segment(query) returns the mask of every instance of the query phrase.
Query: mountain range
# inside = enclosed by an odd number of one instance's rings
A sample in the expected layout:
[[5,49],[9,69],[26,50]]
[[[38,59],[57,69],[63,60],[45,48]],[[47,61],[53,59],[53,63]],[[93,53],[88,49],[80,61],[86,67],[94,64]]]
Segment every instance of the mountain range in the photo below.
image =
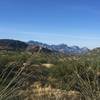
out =
[[90,51],[89,50],[87,47],[85,47],[81,48],[77,46],[69,46],[65,44],[54,45],[50,45],[36,41],[29,41],[28,44],[31,45],[37,45],[44,48],[50,49],[51,51],[55,51],[60,53],[71,54],[84,54]]
[[65,44],[53,45],[51,45],[35,41],[23,42],[18,40],[6,39],[0,39],[0,50],[22,50],[26,51],[24,50],[33,51],[37,51],[41,50],[45,52],[54,52],[68,54],[84,54],[90,51],[87,47],[79,48],[81,47],[75,46],[69,46]]

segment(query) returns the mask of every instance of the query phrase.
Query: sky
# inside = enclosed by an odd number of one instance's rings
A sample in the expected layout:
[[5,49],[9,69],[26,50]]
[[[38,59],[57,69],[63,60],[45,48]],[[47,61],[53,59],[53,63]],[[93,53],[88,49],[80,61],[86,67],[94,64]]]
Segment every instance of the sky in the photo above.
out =
[[85,47],[91,48],[100,47],[100,0],[0,0],[0,39],[15,39],[25,41],[33,40],[38,41],[45,43],[52,44],[59,44],[64,43],[70,46],[75,45],[82,47],[87,46]]

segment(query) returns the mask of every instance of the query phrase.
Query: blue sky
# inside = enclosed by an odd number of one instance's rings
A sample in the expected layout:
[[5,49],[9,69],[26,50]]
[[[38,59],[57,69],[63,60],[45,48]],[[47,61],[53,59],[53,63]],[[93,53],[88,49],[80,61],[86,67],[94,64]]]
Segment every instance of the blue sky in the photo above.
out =
[[5,38],[22,40],[25,41],[34,40],[46,43],[53,44],[57,44],[64,43],[70,45],[78,45],[81,47],[86,46],[90,48],[100,47],[100,0],[0,0],[0,38]]

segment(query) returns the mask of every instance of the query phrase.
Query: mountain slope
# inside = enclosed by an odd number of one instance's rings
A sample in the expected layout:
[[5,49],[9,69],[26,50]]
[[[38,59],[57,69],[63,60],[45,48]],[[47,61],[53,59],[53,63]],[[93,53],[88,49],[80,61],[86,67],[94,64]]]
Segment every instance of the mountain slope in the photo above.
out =
[[65,44],[55,45],[50,45],[39,42],[35,41],[29,41],[28,44],[31,45],[36,45],[46,48],[51,49],[49,50],[56,51],[61,53],[72,54],[84,54],[90,51],[89,50],[89,49],[85,47],[84,48],[80,48],[77,46],[72,46],[70,47]]
[[13,51],[26,51],[34,53],[35,52],[43,52],[48,53],[53,52],[47,48],[44,48],[37,45],[29,45],[29,44],[18,40],[6,39],[0,39],[0,50],[5,50],[10,51],[8,50]]
[[6,39],[0,39],[0,50],[25,50],[27,48],[28,44],[24,42],[16,40]]

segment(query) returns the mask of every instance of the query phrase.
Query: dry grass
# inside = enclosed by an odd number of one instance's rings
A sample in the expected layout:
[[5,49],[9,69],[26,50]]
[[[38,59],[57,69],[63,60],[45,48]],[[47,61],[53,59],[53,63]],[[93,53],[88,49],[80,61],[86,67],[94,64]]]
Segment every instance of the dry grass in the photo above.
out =
[[80,93],[76,91],[69,91],[57,89],[54,89],[49,86],[50,87],[40,87],[40,83],[35,83],[35,84],[30,86],[30,88],[28,88],[25,90],[20,91],[20,95],[24,95],[25,99],[24,97],[24,100],[81,100],[80,97],[81,99],[80,94]]
[[[73,80],[76,80],[79,86],[79,90],[77,91],[73,91],[69,88],[71,88],[71,85],[75,82],[70,82],[66,88],[68,88],[70,89],[69,91],[53,88],[50,86],[46,87],[42,87],[41,84],[42,83],[37,82],[31,85],[30,86],[23,89],[21,88],[23,83],[27,83],[26,79],[28,78],[21,77],[22,74],[24,70],[27,66],[30,66],[31,60],[33,58],[29,58],[29,60],[25,63],[23,64],[21,68],[19,68],[13,76],[12,76],[9,81],[8,79],[10,76],[14,71],[15,67],[11,68],[8,73],[7,70],[10,68],[8,67],[5,69],[3,71],[0,75],[0,100],[100,100],[100,83],[98,79],[97,79],[100,74],[99,75],[98,71],[99,70],[95,71],[91,68],[85,70],[86,76],[84,77],[87,77],[87,80],[84,80],[78,71],[77,67],[74,69],[76,69],[74,73]],[[91,81],[89,77],[88,72],[89,70],[92,71],[93,75],[93,80]],[[42,65],[47,67],[45,68],[51,68],[51,65],[44,65]],[[38,68],[38,67],[39,66],[35,67]]]
[[[78,74],[78,69],[76,69],[75,74],[75,75],[77,82],[78,83],[80,88],[79,89],[80,94],[83,96],[84,100],[100,100],[100,81],[99,80],[100,76],[98,74],[98,70],[94,71],[96,70],[93,70],[90,66],[87,70],[86,68],[85,74],[86,72],[86,77],[85,75],[86,80],[85,81],[79,73]],[[90,72],[88,71],[91,71],[93,75],[92,78],[92,82],[88,73]]]

